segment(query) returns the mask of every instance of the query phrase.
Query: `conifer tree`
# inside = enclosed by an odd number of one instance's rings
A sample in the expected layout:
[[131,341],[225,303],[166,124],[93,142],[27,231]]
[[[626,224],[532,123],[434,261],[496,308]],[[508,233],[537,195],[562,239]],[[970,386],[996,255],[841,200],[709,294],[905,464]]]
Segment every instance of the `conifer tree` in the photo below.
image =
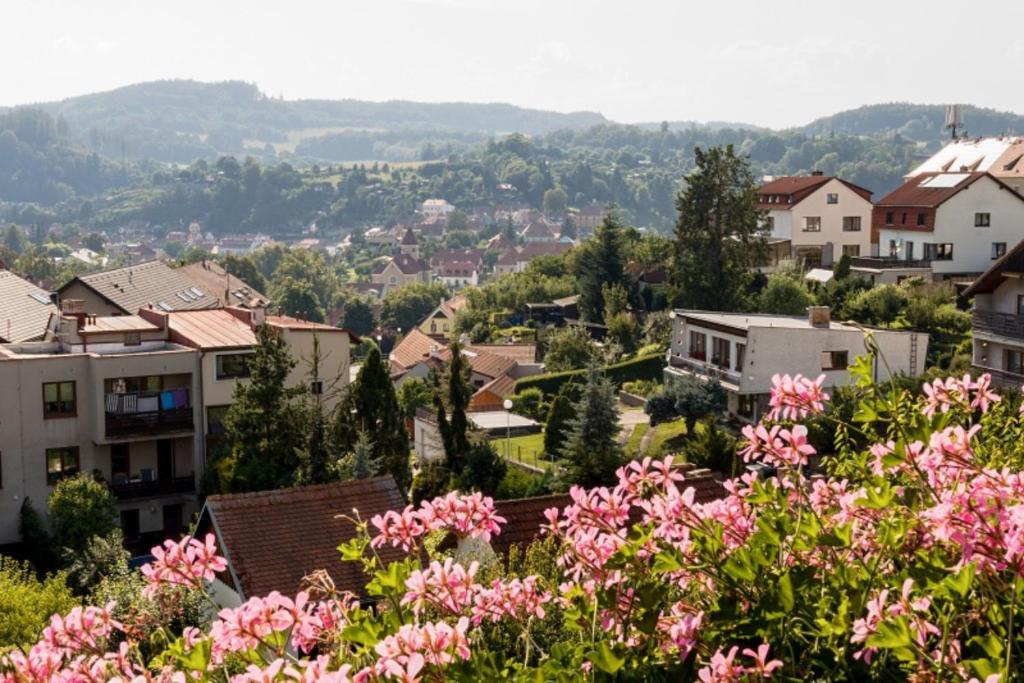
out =
[[329,442],[328,422],[323,402],[326,385],[321,379],[320,372],[322,358],[320,348],[318,335],[314,334],[312,356],[309,362],[309,386],[317,388],[307,394],[303,412],[307,426],[304,446],[298,453],[300,465],[295,475],[294,484],[301,485],[326,483],[336,479],[336,473],[332,471],[331,464],[336,458]]
[[551,404],[544,433],[544,452],[550,457],[560,455],[566,442],[571,421],[574,416],[574,408],[568,393],[568,384],[565,384]]
[[623,457],[622,450],[617,438],[620,429],[615,386],[601,375],[595,367],[591,367],[580,398],[575,407],[576,416],[570,421],[570,431],[562,450],[563,457],[569,462],[568,473],[568,482],[586,487],[605,485],[614,479],[614,473],[621,464]]
[[305,386],[286,387],[287,377],[296,364],[283,340],[266,324],[255,329],[258,342],[254,353],[248,358],[249,382],[236,385],[233,402],[225,419],[228,453],[223,482],[231,491],[253,491],[284,487],[292,484],[299,463],[295,445],[305,443],[301,406],[294,401],[306,392]]
[[466,412],[471,396],[471,386],[469,376],[469,368],[462,354],[461,344],[453,343],[450,347],[451,358],[445,379],[446,391],[443,395],[439,391],[435,395],[435,406],[439,431],[444,449],[446,463],[449,473],[460,475],[470,448],[468,434],[469,430]]
[[391,378],[387,361],[373,344],[355,380],[339,407],[335,424],[335,438],[340,452],[354,452],[361,431],[372,438],[372,460],[380,461],[380,474],[390,473],[401,489],[407,490],[411,481],[409,439],[402,414]]
[[603,322],[605,304],[604,285],[623,282],[622,227],[613,213],[608,213],[595,231],[593,238],[584,243],[576,263],[575,273],[579,287],[580,298],[579,309],[581,317],[586,321],[599,323]]
[[695,152],[696,170],[687,177],[687,187],[677,198],[678,215],[672,267],[670,271],[673,303],[684,308],[719,311],[734,311],[742,308],[753,268],[761,264],[765,257],[765,242],[758,202],[757,186],[746,159],[737,155],[730,145],[703,150],[698,147]]

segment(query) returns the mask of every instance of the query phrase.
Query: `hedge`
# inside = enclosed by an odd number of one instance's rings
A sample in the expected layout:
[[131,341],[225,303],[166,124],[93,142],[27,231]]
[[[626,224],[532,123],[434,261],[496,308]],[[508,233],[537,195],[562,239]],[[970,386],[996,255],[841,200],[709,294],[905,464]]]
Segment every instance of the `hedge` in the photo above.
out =
[[[607,366],[602,370],[603,374],[619,387],[626,382],[638,380],[661,380],[665,361],[664,354],[658,353],[637,358]],[[515,390],[517,394],[528,388],[535,387],[541,389],[548,397],[557,394],[565,383],[584,378],[586,374],[586,368],[561,372],[542,374],[522,378],[516,382]]]

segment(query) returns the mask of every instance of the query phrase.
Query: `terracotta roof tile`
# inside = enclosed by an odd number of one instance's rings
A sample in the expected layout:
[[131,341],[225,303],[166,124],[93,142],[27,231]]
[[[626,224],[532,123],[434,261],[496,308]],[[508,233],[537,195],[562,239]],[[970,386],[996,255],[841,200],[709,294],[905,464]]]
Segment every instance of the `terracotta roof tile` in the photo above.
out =
[[220,264],[210,260],[205,260],[177,268],[176,270],[185,275],[199,288],[219,298],[222,306],[246,306],[267,304],[268,298],[237,277],[228,273]]
[[506,523],[501,526],[501,533],[492,537],[491,546],[499,555],[507,555],[512,546],[524,547],[540,537],[540,529],[547,521],[543,513],[550,508],[558,508],[560,511],[572,503],[572,498],[567,494],[555,494],[537,497],[495,501],[496,514],[506,519]]
[[176,311],[167,315],[171,341],[196,349],[241,348],[254,347],[257,343],[256,336],[249,324],[224,309],[198,311]]
[[438,351],[445,347],[436,340],[423,332],[418,328],[412,328],[392,350],[390,354],[390,359],[403,369],[407,369],[429,358],[432,349]]
[[[934,173],[924,173],[913,177],[878,201],[875,207],[925,207],[934,208],[939,206],[961,191],[989,174],[983,173],[958,173],[954,174]],[[940,182],[940,186],[935,186],[936,181],[945,179],[949,182]]]
[[[220,545],[246,597],[261,596],[275,590],[291,596],[299,590],[303,577],[316,570],[327,570],[338,588],[363,596],[367,578],[357,562],[342,562],[336,546],[356,536],[355,524],[346,519],[337,519],[337,515],[352,516],[355,508],[364,521],[388,510],[402,510],[407,503],[391,476],[370,479],[252,493],[212,496],[208,498],[197,533],[205,533],[211,522]],[[388,547],[377,550],[386,563],[404,558],[402,550]]]

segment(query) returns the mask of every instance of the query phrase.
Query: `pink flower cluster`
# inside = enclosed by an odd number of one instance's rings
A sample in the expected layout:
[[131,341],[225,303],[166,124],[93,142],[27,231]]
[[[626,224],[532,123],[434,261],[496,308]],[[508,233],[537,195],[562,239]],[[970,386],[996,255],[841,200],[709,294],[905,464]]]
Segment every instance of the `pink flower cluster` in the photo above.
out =
[[390,543],[394,546],[399,546],[408,552],[418,544],[421,537],[430,532],[443,529],[454,534],[459,538],[476,538],[488,543],[492,535],[500,533],[500,525],[506,521],[495,513],[493,500],[478,493],[466,495],[452,492],[445,496],[436,498],[432,501],[424,501],[418,510],[410,505],[401,512],[389,511],[383,515],[376,515],[370,521],[378,532],[371,542],[374,547],[380,547]]
[[771,678],[774,671],[784,665],[780,660],[768,660],[770,646],[766,643],[762,643],[756,651],[746,647],[742,652],[743,655],[753,660],[752,664],[745,666],[734,661],[740,648],[733,646],[726,655],[719,649],[712,657],[708,666],[703,667],[698,673],[699,680],[703,683],[731,683],[750,680]]
[[937,413],[947,413],[955,407],[973,412],[977,410],[983,413],[988,411],[991,404],[1000,401],[1002,397],[991,390],[991,376],[987,373],[980,376],[976,381],[971,379],[970,375],[965,375],[961,378],[936,379],[923,385],[925,406],[922,411],[930,419]]
[[810,414],[818,414],[824,411],[824,402],[829,400],[829,396],[823,389],[825,375],[820,375],[815,381],[798,374],[794,376],[775,374],[772,378],[772,385],[769,404],[771,409],[767,416],[769,420],[794,420],[803,418]]
[[796,425],[790,430],[774,426],[767,428],[763,425],[752,426],[747,425],[742,428],[742,433],[747,440],[747,445],[740,453],[746,462],[760,459],[773,466],[780,467],[785,466],[794,468],[807,465],[809,456],[816,454],[816,450],[807,441],[808,429],[802,425]]
[[[926,618],[931,603],[928,597],[912,597],[914,582],[908,578],[903,583],[899,599],[888,604],[889,590],[885,589],[867,603],[867,616],[855,620],[853,628],[854,634],[850,641],[855,644],[865,644],[868,639],[877,632],[880,624],[890,617],[906,616],[909,620],[909,628],[919,647],[924,649],[929,637],[941,635],[941,630]],[[857,658],[863,657],[869,663],[878,649],[870,647],[866,647],[853,655]]]
[[214,534],[207,534],[203,542],[190,537],[184,538],[177,542],[168,539],[162,546],[153,547],[152,552],[154,561],[143,566],[141,571],[149,581],[148,591],[151,596],[162,585],[178,585],[201,587],[203,581],[212,581],[217,573],[225,571],[227,566],[226,560],[218,555]]
[[[470,658],[470,642],[467,636],[470,621],[464,616],[453,626],[444,622],[428,623],[421,626],[409,624],[403,625],[396,634],[386,637],[377,644],[375,650],[380,657],[372,671],[380,676],[395,678],[404,683],[413,683],[420,680],[420,673],[426,666],[443,667],[458,659],[466,660]],[[366,680],[370,672],[362,672],[356,677],[357,681]]]

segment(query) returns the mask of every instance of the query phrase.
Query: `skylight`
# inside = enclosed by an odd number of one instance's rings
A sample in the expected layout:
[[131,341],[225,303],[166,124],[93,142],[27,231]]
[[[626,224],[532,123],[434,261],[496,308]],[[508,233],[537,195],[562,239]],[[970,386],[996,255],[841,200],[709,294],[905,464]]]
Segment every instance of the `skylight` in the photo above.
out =
[[946,173],[933,176],[920,183],[919,187],[926,188],[954,188],[964,180],[970,177],[969,174],[961,173]]
[[48,305],[52,302],[48,297],[41,293],[37,292],[32,292],[28,295],[40,304]]
[[157,303],[158,307],[167,312],[169,312],[173,310],[173,308],[168,304],[165,302],[161,301]]

